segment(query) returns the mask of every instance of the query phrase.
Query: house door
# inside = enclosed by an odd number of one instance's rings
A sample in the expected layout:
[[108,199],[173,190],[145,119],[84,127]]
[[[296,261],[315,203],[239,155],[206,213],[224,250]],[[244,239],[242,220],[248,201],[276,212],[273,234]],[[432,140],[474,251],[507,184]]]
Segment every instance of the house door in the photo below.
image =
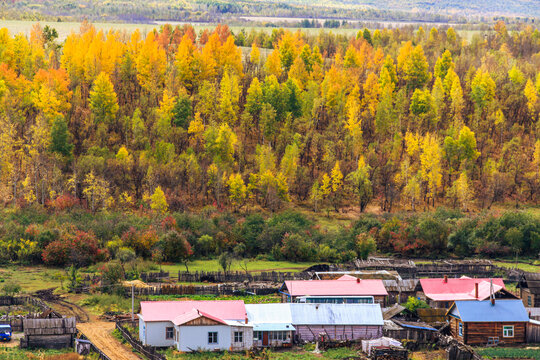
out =
[[268,332],[264,331],[266,332],[263,332],[263,346],[268,346]]

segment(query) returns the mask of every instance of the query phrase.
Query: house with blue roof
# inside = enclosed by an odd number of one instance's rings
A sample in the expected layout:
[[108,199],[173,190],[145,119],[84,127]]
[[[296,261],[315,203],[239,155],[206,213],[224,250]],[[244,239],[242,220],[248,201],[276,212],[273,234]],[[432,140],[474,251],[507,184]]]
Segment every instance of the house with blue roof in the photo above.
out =
[[447,316],[449,322],[452,335],[466,344],[476,345],[518,344],[526,342],[526,326],[529,321],[529,317],[522,301],[518,299],[513,300],[491,299],[493,300],[473,301],[455,301],[448,311]]

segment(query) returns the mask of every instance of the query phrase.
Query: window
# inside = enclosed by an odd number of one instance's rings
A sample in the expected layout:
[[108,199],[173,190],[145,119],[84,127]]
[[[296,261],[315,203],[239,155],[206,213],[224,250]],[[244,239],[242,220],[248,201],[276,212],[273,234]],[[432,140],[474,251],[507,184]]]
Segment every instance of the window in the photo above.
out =
[[239,331],[235,331],[234,334],[234,341],[235,343],[239,343],[243,342],[243,332]]
[[527,297],[527,299],[528,307],[532,307],[532,299],[530,295]]
[[208,332],[208,344],[217,344],[218,342],[218,333],[216,332]]
[[514,337],[514,327],[513,325],[511,326],[503,326],[503,337],[506,338],[510,338]]
[[285,331],[274,331],[269,333],[269,338],[270,340],[274,340],[285,341],[287,338],[287,332]]
[[166,327],[166,339],[173,339],[174,335],[174,327]]
[[459,336],[463,336],[463,323],[460,322],[458,325],[458,334]]
[[263,332],[261,331],[254,331],[253,334],[253,339],[254,341],[258,341],[263,339]]

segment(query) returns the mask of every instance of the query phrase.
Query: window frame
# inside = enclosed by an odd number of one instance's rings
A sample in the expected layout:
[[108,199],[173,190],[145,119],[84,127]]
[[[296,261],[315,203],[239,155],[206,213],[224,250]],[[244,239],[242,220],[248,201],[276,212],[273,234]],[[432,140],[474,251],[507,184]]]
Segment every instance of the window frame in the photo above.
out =
[[[514,338],[515,334],[514,325],[503,325],[502,330],[503,328],[503,338]],[[509,331],[512,334],[510,335],[509,336]]]
[[208,342],[209,345],[216,344],[220,343],[219,342],[218,333],[217,331],[209,331],[208,334],[207,338]]
[[234,331],[234,343],[243,343],[243,336],[244,332],[242,331]]
[[463,324],[464,323],[460,322],[458,324],[458,336],[464,337],[463,336]]
[[166,327],[165,330],[165,339],[168,340],[174,340],[175,334],[174,327]]

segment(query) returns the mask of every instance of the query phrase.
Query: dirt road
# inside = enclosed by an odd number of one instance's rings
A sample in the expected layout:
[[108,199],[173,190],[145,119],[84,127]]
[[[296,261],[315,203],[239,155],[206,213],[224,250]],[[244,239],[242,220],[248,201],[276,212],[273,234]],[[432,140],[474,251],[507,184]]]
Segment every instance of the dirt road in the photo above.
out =
[[119,342],[116,338],[112,336],[112,332],[115,328],[115,324],[111,322],[96,321],[98,322],[77,323],[77,329],[81,332],[98,348],[102,351],[112,360],[140,360],[140,358],[136,355],[127,347]]

